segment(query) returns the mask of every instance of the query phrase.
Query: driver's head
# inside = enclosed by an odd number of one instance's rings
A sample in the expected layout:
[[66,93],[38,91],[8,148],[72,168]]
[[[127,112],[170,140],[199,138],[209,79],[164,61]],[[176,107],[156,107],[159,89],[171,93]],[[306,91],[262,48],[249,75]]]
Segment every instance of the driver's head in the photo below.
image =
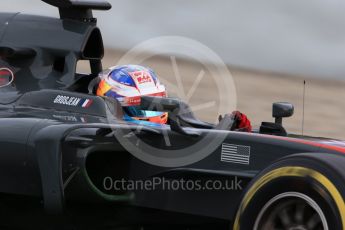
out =
[[141,96],[149,96],[166,97],[166,91],[165,86],[161,84],[157,76],[154,71],[148,68],[136,65],[125,65],[123,66],[116,66],[102,72],[100,75],[101,80],[98,86],[97,93],[98,96],[104,96],[111,97],[118,100],[123,107],[126,114],[136,120],[140,120],[163,124],[167,123],[168,118],[168,114],[163,112],[148,111],[140,110],[139,105]]

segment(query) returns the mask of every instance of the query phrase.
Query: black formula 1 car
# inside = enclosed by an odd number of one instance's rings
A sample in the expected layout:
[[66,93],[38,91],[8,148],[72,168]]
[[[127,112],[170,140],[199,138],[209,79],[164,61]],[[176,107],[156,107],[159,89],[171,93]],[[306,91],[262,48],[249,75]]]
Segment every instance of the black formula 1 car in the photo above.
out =
[[[101,0],[42,0],[51,5],[59,8],[60,18],[34,16],[17,13],[0,13],[0,213],[0,229],[166,229],[303,230],[345,230],[345,144],[340,141],[287,134],[282,124],[282,118],[293,116],[293,106],[288,103],[273,103],[273,115],[275,122],[263,122],[259,130],[249,133],[230,131],[232,118],[226,117],[216,126],[197,120],[186,104],[177,99],[142,97],[141,108],[169,112],[170,126],[149,126],[126,122],[123,118],[123,111],[118,102],[112,99],[94,96],[92,84],[102,69],[101,61],[104,51],[101,33],[92,14],[92,10],[107,10],[111,8],[110,4]],[[92,73],[86,74],[76,73],[76,65],[79,60],[89,60]]]

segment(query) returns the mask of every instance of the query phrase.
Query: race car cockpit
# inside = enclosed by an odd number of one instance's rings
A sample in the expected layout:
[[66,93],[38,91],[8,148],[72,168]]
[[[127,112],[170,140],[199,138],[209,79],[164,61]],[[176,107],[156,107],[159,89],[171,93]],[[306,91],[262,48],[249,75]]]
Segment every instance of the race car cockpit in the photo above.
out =
[[[98,82],[98,75],[102,70],[102,59],[104,55],[104,47],[101,32],[97,25],[97,21],[92,14],[92,10],[108,10],[112,7],[107,1],[48,0],[43,1],[58,8],[60,13],[60,19],[37,16],[30,16],[18,13],[6,13],[0,15],[0,35],[2,39],[0,44],[0,66],[3,70],[3,76],[6,81],[6,87],[0,87],[2,98],[1,104],[9,104],[14,102],[23,95],[27,93],[45,90],[62,90],[69,92],[94,95],[94,87]],[[150,108],[157,111],[165,111],[169,113],[171,129],[182,134],[195,135],[182,127],[187,127],[207,129],[233,130],[234,123],[231,114],[226,116],[216,125],[201,121],[194,115],[187,104],[176,98],[160,98],[142,97],[141,108]],[[278,103],[273,105],[273,116],[277,118],[275,123],[264,122],[259,130],[254,132],[277,135],[288,135],[281,123],[281,118],[291,116],[293,112],[293,105],[286,103]],[[82,60],[89,61],[91,73],[85,74],[76,73],[77,63]],[[34,101],[23,98],[22,101]],[[27,34],[23,40],[22,34]]]

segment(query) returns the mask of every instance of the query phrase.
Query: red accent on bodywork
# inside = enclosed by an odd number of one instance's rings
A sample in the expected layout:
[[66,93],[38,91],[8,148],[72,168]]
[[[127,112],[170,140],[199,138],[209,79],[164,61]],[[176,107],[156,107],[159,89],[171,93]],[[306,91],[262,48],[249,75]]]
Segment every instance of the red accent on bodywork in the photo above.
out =
[[336,151],[341,153],[345,153],[345,148],[342,147],[329,145],[312,141],[300,139],[292,138],[283,137],[275,136],[267,136],[274,139],[284,140],[285,141],[297,143],[303,144],[316,147],[325,149],[330,150]]
[[0,75],[4,75],[8,76],[10,73],[9,74],[8,70],[0,70]]
[[92,105],[93,101],[94,100],[89,100],[85,107],[86,108],[88,108]]
[[14,80],[14,75],[12,71],[10,69],[6,68],[0,68],[0,87],[4,87],[10,85]]

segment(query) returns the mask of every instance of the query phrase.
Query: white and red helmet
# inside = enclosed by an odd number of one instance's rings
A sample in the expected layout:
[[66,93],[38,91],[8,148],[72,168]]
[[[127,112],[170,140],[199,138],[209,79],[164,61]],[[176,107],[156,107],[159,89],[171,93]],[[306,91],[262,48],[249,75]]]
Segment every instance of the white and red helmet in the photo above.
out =
[[120,102],[128,116],[129,116],[136,120],[142,120],[156,123],[165,124],[167,121],[168,117],[167,113],[140,110],[138,107],[140,104],[141,96],[149,96],[166,97],[167,95],[165,86],[161,84],[157,76],[153,70],[142,66],[134,65],[125,65],[111,68],[102,72],[100,75],[101,80],[98,86],[97,93],[98,96],[105,96],[115,98]]

